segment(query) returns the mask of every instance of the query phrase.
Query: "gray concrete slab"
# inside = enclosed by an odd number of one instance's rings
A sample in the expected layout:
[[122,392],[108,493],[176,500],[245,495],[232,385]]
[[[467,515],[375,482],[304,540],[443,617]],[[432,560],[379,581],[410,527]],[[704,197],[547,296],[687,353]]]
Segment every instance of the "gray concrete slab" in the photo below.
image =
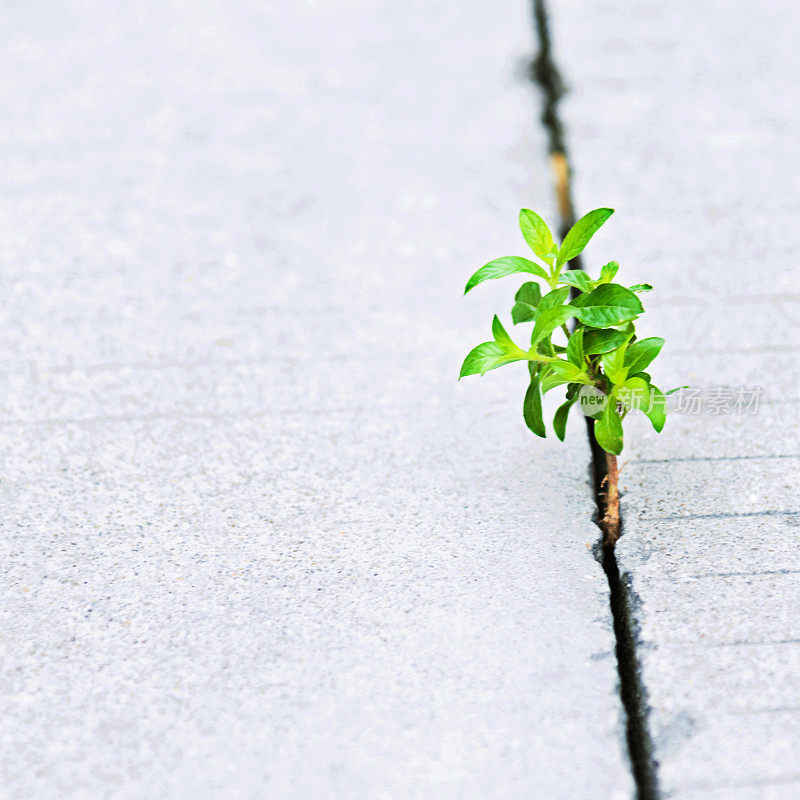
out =
[[800,24],[792,4],[773,0],[753,6],[683,2],[647,5],[619,0],[597,4],[553,3],[560,58],[575,89],[565,105],[571,136],[579,207],[613,206],[619,214],[592,246],[590,269],[606,257],[620,260],[622,277],[657,285],[645,330],[668,341],[655,374],[666,385],[764,387],[758,414],[674,414],[659,438],[638,422],[632,429],[621,482],[626,532],[618,548],[619,563],[638,602],[644,678],[651,707],[651,722],[664,795],[675,798],[788,798],[800,793],[800,709],[796,701],[800,653],[797,535],[800,516],[797,357],[800,340],[797,312],[796,142],[800,119],[796,102]]
[[469,270],[502,253],[523,252],[514,219],[519,205],[549,206],[550,180],[530,92],[515,76],[530,47],[528,4],[380,3],[105,3],[93,6],[25,4],[3,10],[0,145],[4,157],[0,249],[4,276],[0,440],[4,452],[0,552],[3,565],[0,795],[10,798],[532,798],[629,798],[606,581],[590,553],[595,539],[584,433],[576,420],[567,445],[532,440],[521,422],[524,365],[458,385],[455,379],[466,349],[485,338],[493,311],[509,311],[512,286],[488,286],[463,301],[461,291]]

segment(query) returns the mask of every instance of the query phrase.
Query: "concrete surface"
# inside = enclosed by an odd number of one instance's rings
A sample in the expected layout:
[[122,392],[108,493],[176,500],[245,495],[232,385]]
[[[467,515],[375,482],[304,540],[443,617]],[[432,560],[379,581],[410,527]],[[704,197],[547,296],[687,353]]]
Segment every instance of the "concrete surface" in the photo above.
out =
[[524,365],[456,384],[465,350],[485,338],[493,311],[509,312],[514,288],[508,281],[460,298],[467,274],[490,258],[525,250],[514,221],[519,205],[549,208],[550,182],[530,92],[515,78],[531,40],[527,4],[379,2],[7,4],[2,13],[0,250],[4,279],[0,439],[2,443],[1,798],[185,798],[460,798],[628,798],[632,789],[624,755],[605,579],[589,551],[596,538],[581,426],[570,429],[568,446],[532,439],[521,423]]
[[625,280],[653,282],[657,290],[647,297],[645,331],[668,340],[653,377],[662,385],[764,387],[759,414],[673,415],[658,438],[641,420],[634,425],[623,459],[631,458],[621,477],[626,532],[618,548],[619,563],[640,603],[637,614],[656,751],[664,796],[681,800],[786,800],[800,796],[800,566],[797,547],[800,504],[799,362],[800,334],[797,255],[800,250],[796,143],[800,132],[800,108],[796,105],[800,26],[794,5],[776,0],[757,4],[701,3],[644,4],[620,0],[589,4],[560,0],[552,4],[558,54],[574,91],[564,105],[575,166],[577,200],[581,209],[610,204],[618,213],[592,244],[590,267],[618,258]]

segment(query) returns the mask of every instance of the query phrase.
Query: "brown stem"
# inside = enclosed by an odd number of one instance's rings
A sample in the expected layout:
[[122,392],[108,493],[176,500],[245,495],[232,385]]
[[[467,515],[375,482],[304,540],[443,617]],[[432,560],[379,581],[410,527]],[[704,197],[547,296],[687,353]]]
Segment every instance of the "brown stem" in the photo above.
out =
[[569,163],[565,153],[561,152],[554,152],[551,157],[551,161],[556,177],[556,191],[559,209],[559,213],[562,220],[573,220],[574,214],[570,192],[570,172]]
[[620,536],[620,525],[618,479],[619,475],[616,456],[606,453],[606,467],[607,471],[606,482],[606,508],[603,520],[603,527],[605,535],[604,540],[604,545],[613,547]]

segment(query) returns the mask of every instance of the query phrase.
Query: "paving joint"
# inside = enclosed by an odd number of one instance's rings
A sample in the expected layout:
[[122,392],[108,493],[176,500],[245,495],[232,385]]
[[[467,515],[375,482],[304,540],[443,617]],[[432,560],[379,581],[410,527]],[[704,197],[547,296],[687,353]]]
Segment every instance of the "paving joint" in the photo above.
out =
[[[635,609],[641,603],[632,589],[627,575],[621,575],[615,553],[615,541],[608,540],[602,523],[607,511],[606,494],[603,487],[607,477],[606,456],[593,435],[593,420],[587,417],[587,434],[591,451],[590,468],[597,506],[592,518],[602,533],[593,553],[602,567],[608,581],[610,607],[613,623],[619,680],[619,692],[626,719],[626,738],[631,768],[636,787],[637,800],[659,800],[661,796],[655,750],[649,726],[649,706],[638,651],[641,643]],[[569,89],[553,56],[548,13],[544,0],[532,0],[532,6],[537,52],[530,65],[529,75],[531,82],[539,88],[542,101],[541,123],[546,130],[552,170],[559,211],[559,226],[562,238],[576,220],[572,189],[572,173],[564,125],[557,106]],[[584,269],[580,256],[570,262],[570,269]],[[619,536],[624,535],[624,522],[620,516]]]

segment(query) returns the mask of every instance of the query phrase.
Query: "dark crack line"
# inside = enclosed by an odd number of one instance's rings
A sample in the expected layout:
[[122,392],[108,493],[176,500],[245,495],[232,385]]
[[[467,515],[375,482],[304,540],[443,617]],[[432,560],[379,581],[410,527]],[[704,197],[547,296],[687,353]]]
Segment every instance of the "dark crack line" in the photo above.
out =
[[665,459],[643,459],[631,460],[630,464],[667,464],[689,462],[707,462],[711,461],[715,462],[719,461],[723,462],[749,460],[800,459],[800,454],[778,454],[776,455],[748,455],[726,456],[697,456],[677,457]]
[[[638,655],[639,633],[635,615],[638,600],[629,585],[627,575],[621,575],[613,546],[598,545],[596,554],[608,579],[610,607],[615,635],[620,697],[626,717],[626,740],[638,800],[658,800],[661,796],[653,743],[648,724],[649,708]],[[571,172],[564,127],[558,108],[567,88],[553,57],[548,15],[544,0],[531,0],[538,51],[531,63],[530,78],[540,89],[543,103],[541,121],[547,133],[549,151],[553,170],[560,217],[560,230],[563,237],[575,221],[574,205],[571,188]],[[593,420],[587,418],[587,430],[592,453],[591,467],[597,505],[595,520],[598,525],[605,513],[602,483],[605,473],[605,459],[602,449],[597,445],[593,431]],[[580,258],[569,263],[572,269],[582,269]]]
[[639,521],[648,522],[687,521],[705,519],[724,519],[747,518],[770,517],[791,517],[800,516],[800,510],[763,510],[765,511],[742,512],[725,512],[709,514],[683,515],[671,515],[659,517],[641,517]]

